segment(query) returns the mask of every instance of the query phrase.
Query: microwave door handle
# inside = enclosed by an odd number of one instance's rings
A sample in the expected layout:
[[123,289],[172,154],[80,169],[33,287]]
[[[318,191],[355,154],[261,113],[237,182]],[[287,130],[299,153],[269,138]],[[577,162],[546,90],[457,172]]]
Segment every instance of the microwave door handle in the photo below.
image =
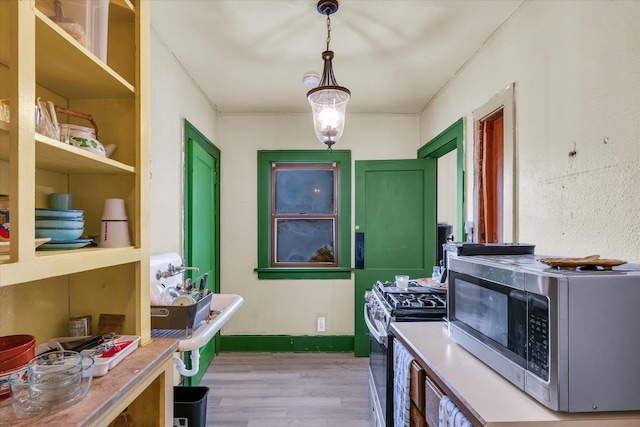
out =
[[364,307],[364,316],[365,322],[369,331],[370,335],[372,335],[376,341],[386,347],[387,345],[387,336],[380,333],[375,326],[371,321],[369,315],[369,310],[366,304]]

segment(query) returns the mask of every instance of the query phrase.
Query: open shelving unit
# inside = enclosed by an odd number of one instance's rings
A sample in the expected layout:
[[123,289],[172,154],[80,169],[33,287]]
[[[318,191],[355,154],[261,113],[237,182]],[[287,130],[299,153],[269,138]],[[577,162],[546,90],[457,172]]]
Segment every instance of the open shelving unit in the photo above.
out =
[[[68,334],[68,317],[91,314],[96,329],[100,313],[125,314],[124,334],[141,336],[141,347],[150,343],[149,264],[149,58],[150,44],[149,1],[109,0],[107,59],[102,61],[38,8],[43,0],[2,0],[0,4],[0,99],[10,100],[11,118],[10,123],[0,122],[0,194],[9,196],[10,226],[10,253],[0,255],[0,335],[25,334],[35,335],[37,343]],[[132,246],[116,248],[89,247],[59,251],[35,249],[35,208],[47,208],[49,193],[71,193],[74,197],[74,209],[84,210],[85,228],[83,238],[99,236],[104,199],[124,198]],[[117,144],[117,149],[110,158],[102,157],[37,133],[35,124],[36,102],[38,98],[64,108],[92,115],[99,127],[101,144]],[[115,402],[115,407],[125,407],[139,398],[153,401],[163,409],[158,416],[163,421],[171,400],[168,386],[157,387],[151,392],[142,385],[127,392],[127,402]],[[58,113],[58,122],[87,126],[79,119]],[[161,369],[159,375],[172,375]],[[145,407],[139,402],[132,407]]]

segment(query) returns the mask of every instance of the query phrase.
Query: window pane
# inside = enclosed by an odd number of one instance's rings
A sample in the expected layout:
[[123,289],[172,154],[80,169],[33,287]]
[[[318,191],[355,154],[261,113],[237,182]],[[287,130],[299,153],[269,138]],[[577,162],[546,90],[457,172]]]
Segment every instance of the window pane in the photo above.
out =
[[276,224],[277,241],[276,262],[334,262],[334,223],[333,219],[279,219]]
[[286,169],[280,169],[275,171],[275,210],[277,214],[292,214],[309,213],[334,214],[334,170]]

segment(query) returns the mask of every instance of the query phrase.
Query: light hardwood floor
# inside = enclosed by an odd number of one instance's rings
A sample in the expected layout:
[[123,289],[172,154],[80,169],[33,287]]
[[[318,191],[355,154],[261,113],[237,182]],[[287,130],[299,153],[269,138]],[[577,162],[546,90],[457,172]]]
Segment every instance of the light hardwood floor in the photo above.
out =
[[332,353],[222,353],[214,358],[200,384],[209,387],[207,411],[207,427],[273,427],[294,426],[317,427],[371,427],[368,405],[368,358],[356,358],[352,354]]

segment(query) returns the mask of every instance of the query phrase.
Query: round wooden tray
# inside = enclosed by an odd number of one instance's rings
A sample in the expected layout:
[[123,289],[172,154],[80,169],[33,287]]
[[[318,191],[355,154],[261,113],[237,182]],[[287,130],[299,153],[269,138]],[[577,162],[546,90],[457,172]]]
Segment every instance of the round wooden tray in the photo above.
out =
[[599,255],[591,255],[591,256],[580,258],[546,258],[537,260],[552,267],[563,269],[575,269],[581,267],[601,267],[606,270],[610,270],[612,267],[624,264],[626,263],[626,261],[611,259],[603,259],[599,258]]

